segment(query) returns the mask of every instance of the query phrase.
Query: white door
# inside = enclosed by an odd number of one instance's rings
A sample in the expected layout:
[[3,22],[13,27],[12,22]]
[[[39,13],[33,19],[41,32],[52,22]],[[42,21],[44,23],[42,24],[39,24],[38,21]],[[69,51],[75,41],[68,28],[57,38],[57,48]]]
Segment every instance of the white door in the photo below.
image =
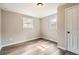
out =
[[68,50],[75,53],[79,54],[79,5],[75,5],[77,6],[73,6],[65,9],[65,26],[66,40],[66,46],[67,50]]

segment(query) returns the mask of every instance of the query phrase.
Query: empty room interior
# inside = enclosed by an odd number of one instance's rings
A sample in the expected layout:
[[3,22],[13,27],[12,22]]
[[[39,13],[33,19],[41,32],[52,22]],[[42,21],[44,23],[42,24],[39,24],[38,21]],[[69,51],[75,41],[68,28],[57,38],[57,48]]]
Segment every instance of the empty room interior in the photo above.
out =
[[79,55],[79,32],[78,34],[79,30],[79,3],[0,3],[0,55]]

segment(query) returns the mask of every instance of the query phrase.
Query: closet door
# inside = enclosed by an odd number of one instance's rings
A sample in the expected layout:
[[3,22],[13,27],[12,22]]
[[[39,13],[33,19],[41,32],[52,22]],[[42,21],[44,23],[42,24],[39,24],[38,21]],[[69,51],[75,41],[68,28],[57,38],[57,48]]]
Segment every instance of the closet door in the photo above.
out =
[[65,34],[66,38],[66,46],[67,50],[68,50],[75,53],[79,54],[79,5],[75,5],[77,6],[73,6],[65,9],[65,32],[66,36]]
[[1,8],[0,10],[0,51],[1,49]]

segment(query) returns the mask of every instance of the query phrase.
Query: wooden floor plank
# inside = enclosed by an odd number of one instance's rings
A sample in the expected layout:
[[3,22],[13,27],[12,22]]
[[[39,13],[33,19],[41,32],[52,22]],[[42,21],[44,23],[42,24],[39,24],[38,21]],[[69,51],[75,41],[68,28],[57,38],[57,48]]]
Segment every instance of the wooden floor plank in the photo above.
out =
[[[18,46],[7,48],[3,48],[1,52],[2,55],[65,55],[66,54],[67,55],[67,53],[65,53],[65,51],[62,50],[57,47],[57,44],[51,41],[43,39],[39,39],[31,41],[30,41]],[[69,53],[69,55],[70,55],[70,54]]]

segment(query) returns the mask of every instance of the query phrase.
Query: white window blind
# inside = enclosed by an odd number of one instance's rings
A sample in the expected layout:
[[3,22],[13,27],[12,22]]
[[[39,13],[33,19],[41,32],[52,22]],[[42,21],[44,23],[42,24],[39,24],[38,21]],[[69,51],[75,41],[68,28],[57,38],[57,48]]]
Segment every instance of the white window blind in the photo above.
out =
[[50,20],[50,29],[53,30],[55,29],[56,30],[57,19],[55,18],[51,19]]
[[23,17],[23,29],[32,29],[33,27],[33,19],[28,19],[30,18]]

